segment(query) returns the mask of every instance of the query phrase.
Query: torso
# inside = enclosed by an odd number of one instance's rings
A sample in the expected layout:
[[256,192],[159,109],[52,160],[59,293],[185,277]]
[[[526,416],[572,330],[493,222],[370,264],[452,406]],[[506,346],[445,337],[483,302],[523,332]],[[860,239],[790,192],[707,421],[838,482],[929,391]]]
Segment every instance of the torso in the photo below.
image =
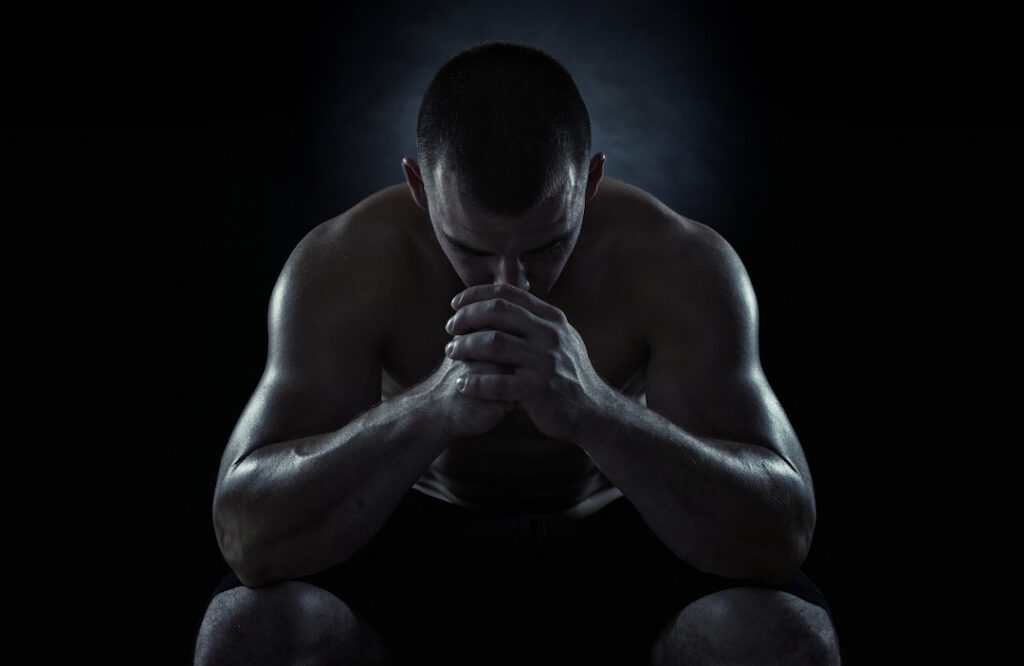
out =
[[[500,511],[531,512],[559,512],[586,516],[621,495],[577,444],[547,438],[539,432],[522,412],[514,412],[497,428],[479,439],[453,444],[432,463],[414,487],[423,492],[462,505]],[[618,205],[615,199],[636,191],[613,182],[588,204],[579,243],[560,279],[545,299],[562,310],[585,342],[593,366],[605,381],[625,394],[643,401],[646,354],[642,331],[634,314],[634,291],[627,285],[632,273],[614,260],[624,243],[623,225],[611,227]],[[443,347],[450,339],[443,326],[452,313],[449,302],[463,287],[434,238],[427,214],[414,205],[406,188],[397,186],[383,192],[389,214],[398,213],[407,232],[401,235],[410,245],[395,255],[415,260],[396,269],[410,272],[401,282],[408,286],[393,304],[401,314],[384,349],[382,361],[382,399],[387,399],[421,381],[435,370],[443,358]]]

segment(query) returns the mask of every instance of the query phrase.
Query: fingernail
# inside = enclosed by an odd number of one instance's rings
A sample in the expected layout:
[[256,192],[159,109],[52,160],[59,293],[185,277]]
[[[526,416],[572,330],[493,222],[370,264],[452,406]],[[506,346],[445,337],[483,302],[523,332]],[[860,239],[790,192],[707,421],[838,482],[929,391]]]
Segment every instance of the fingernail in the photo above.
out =
[[450,342],[445,346],[445,351],[446,355],[450,357],[451,356],[454,349],[454,342]]
[[453,331],[454,325],[454,318],[452,318],[447,321],[446,326],[446,331],[450,333]]
[[461,392],[465,389],[467,382],[467,378],[464,376],[458,378],[456,382],[456,386],[457,390]]
[[453,298],[451,302],[451,307],[455,308],[458,307],[458,306],[462,299],[462,294],[460,293]]

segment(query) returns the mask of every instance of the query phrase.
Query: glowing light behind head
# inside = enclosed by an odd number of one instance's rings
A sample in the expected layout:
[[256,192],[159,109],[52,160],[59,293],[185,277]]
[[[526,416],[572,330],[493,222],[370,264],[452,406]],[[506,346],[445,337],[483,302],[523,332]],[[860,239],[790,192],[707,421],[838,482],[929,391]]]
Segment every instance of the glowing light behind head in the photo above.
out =
[[[317,172],[354,200],[337,202],[339,209],[402,178],[399,165],[402,156],[416,156],[415,131],[420,99],[437,69],[447,58],[476,43],[494,40],[521,42],[547,51],[570,71],[588,107],[592,124],[592,153],[607,153],[606,175],[645,188],[674,209],[728,233],[738,219],[735,208],[748,184],[752,148],[738,109],[722,107],[732,99],[721,92],[735,84],[713,59],[728,44],[708,44],[702,24],[670,5],[640,0],[615,10],[596,4],[576,6],[530,1],[489,8],[467,1],[447,1],[413,9],[401,21],[365,15],[355,23],[339,12],[336,25],[323,26],[326,48],[319,61],[347,63],[333,71],[327,69],[318,85],[330,92],[317,110],[313,129]],[[361,41],[358,54],[346,35],[375,26],[374,39]]]

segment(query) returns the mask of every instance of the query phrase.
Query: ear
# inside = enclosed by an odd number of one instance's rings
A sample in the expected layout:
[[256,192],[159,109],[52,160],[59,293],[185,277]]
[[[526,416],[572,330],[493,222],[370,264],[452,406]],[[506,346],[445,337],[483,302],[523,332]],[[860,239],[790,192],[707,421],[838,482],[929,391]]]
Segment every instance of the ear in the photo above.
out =
[[402,159],[402,167],[413,198],[417,205],[422,209],[427,210],[427,200],[424,183],[418,164],[412,159],[407,157]]
[[602,153],[598,153],[591,159],[586,189],[585,201],[588,202],[596,195],[600,183],[603,177],[603,170],[606,160],[606,156]]

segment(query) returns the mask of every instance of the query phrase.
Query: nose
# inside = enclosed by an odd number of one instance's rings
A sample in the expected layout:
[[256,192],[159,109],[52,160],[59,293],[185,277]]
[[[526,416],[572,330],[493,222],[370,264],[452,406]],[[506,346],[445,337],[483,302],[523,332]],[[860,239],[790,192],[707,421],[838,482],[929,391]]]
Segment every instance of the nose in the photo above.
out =
[[498,257],[497,264],[494,274],[493,284],[509,284],[525,290],[529,290],[530,283],[527,277],[525,267],[522,262],[518,257]]

